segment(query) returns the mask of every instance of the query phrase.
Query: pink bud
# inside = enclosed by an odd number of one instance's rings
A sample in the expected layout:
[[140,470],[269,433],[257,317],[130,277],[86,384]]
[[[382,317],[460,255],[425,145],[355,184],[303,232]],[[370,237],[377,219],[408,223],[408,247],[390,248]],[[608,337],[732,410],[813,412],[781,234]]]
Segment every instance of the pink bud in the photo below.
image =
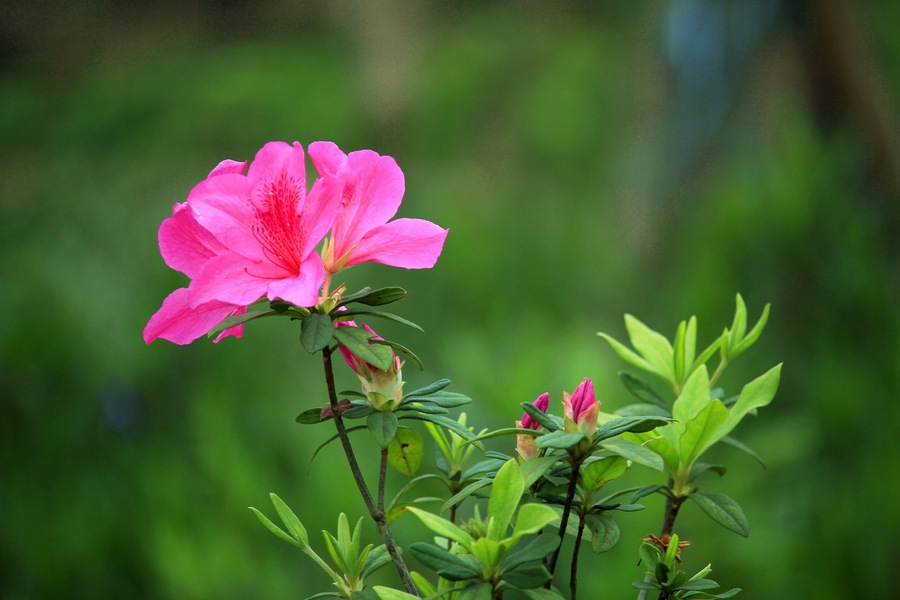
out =
[[564,392],[564,414],[576,424],[580,430],[586,433],[591,433],[596,430],[597,421],[599,412],[599,405],[596,399],[593,384],[591,380],[586,378],[576,389],[571,396]]
[[[538,397],[533,403],[534,406],[539,409],[542,413],[546,413],[549,406],[549,395],[546,391]],[[526,412],[521,421],[521,428],[530,428],[534,430],[540,430],[541,425],[536,421]]]

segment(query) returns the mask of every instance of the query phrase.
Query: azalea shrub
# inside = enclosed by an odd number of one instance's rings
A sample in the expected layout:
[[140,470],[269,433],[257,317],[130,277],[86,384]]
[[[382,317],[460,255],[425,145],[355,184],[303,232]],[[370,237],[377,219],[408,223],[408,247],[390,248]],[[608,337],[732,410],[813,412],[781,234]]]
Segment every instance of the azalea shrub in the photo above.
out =
[[[418,329],[419,325],[383,308],[406,297],[401,287],[348,289],[339,274],[367,261],[411,269],[433,268],[442,252],[449,231],[424,219],[394,218],[405,193],[404,175],[394,159],[366,149],[346,154],[332,142],[314,142],[307,149],[318,176],[307,186],[305,149],[298,143],[269,142],[248,163],[224,159],[177,204],[159,228],[159,249],[166,264],[188,276],[189,284],[172,292],[145,326],[144,339],[186,344],[206,335],[215,341],[241,337],[246,324],[256,319],[278,317],[298,334],[301,347],[321,360],[329,404],[304,408],[295,421],[304,426],[324,426],[321,445],[340,443],[362,502],[338,513],[335,532],[313,541],[296,512],[271,493],[276,521],[254,507],[253,512],[271,533],[301,550],[333,580],[334,587],[317,595],[351,599],[399,600],[409,598],[494,599],[513,589],[531,599],[577,598],[580,547],[589,545],[598,560],[614,547],[638,558],[633,586],[638,598],[729,598],[741,589],[723,589],[710,578],[711,565],[692,574],[681,569],[681,555],[692,545],[677,534],[676,521],[683,503],[691,501],[715,522],[743,537],[749,534],[749,523],[737,500],[707,489],[709,474],[724,474],[726,467],[701,460],[711,447],[721,442],[762,461],[761,457],[731,434],[743,419],[773,401],[779,383],[780,364],[730,394],[717,385],[723,371],[757,341],[766,324],[769,306],[751,327],[742,297],[737,294],[734,321],[706,347],[697,346],[697,318],[681,322],[671,340],[626,314],[627,344],[606,333],[599,334],[629,367],[619,377],[636,402],[613,412],[602,412],[592,379],[586,377],[554,402],[547,391],[509,411],[524,410],[510,428],[477,430],[459,409],[472,401],[443,378],[419,389],[406,390],[401,369],[409,363],[425,369],[417,355],[403,343],[382,338],[370,324],[383,319]],[[620,539],[618,521],[645,507],[639,501],[655,493],[666,498],[659,531],[638,539]],[[421,536],[414,540],[396,540],[391,526],[400,518],[421,522]],[[659,473],[659,484],[632,486],[620,485],[635,468]],[[343,364],[359,379],[359,389],[337,391],[334,372]],[[359,451],[380,454],[379,469],[368,481],[356,458]],[[444,497],[416,497],[418,483],[439,480],[447,490]],[[396,586],[370,585],[369,575],[392,564]],[[392,472],[408,480],[397,495],[387,502],[385,481]],[[362,540],[363,509],[378,527],[379,543]],[[568,575],[556,569],[562,553],[571,556]],[[435,459],[423,474],[430,443]],[[349,433],[360,430],[370,434],[350,440]],[[303,506],[298,512],[321,511],[323,507]]]

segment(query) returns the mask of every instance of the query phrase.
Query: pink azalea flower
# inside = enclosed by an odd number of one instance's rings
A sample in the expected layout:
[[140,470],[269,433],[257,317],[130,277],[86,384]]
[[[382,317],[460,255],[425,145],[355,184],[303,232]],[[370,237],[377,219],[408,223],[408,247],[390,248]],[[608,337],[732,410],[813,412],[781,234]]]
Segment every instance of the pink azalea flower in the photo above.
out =
[[[538,397],[533,403],[534,406],[545,414],[549,406],[549,395],[546,391]],[[527,413],[524,413],[521,422],[521,428],[530,428],[534,430],[539,430],[542,426]]]
[[260,149],[245,176],[238,173],[223,174],[203,181],[190,192],[187,203],[196,213],[198,222],[228,250],[207,261],[193,279],[190,288],[190,305],[195,308],[213,301],[245,307],[264,296],[270,300],[281,299],[299,306],[315,306],[325,275],[322,260],[314,249],[331,227],[341,203],[342,181],[327,175],[316,181],[310,193],[306,193],[305,156],[300,143],[269,142]]
[[[186,344],[206,334],[209,330],[228,316],[245,312],[247,307],[215,300],[195,306],[191,306],[189,288],[179,288],[167,297],[160,308],[151,318],[145,327],[143,337],[148,344],[159,337],[177,344]],[[168,266],[192,278],[197,276],[206,262],[229,251],[212,234],[200,225],[190,207],[185,204],[174,204],[172,216],[162,221],[158,236],[161,255]],[[247,164],[226,160],[221,163],[209,174],[208,179],[222,175],[242,172]],[[241,338],[244,326],[239,325],[222,332],[215,341],[231,336]]]
[[316,142],[309,145],[309,154],[321,176],[334,175],[343,181],[340,210],[335,220],[331,236],[323,252],[324,268],[330,273],[336,273],[345,267],[364,262],[374,262],[411,269],[433,267],[441,252],[448,231],[427,220],[403,218],[388,222],[397,212],[405,189],[404,176],[393,158],[379,155],[370,149],[345,154],[332,142]]
[[565,392],[563,401],[566,430],[572,432],[576,430],[590,435],[596,430],[599,413],[599,404],[596,399],[593,384],[590,379],[584,379],[571,396]]

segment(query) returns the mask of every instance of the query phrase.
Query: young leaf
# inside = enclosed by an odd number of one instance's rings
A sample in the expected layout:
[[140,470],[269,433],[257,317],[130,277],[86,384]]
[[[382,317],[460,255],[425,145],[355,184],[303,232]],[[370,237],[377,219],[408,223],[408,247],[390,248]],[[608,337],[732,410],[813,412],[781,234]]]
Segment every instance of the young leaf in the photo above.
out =
[[315,424],[327,421],[328,419],[323,420],[321,417],[322,413],[322,407],[316,407],[305,410],[298,415],[295,420],[297,423],[306,424]]
[[388,446],[388,462],[401,473],[408,476],[414,475],[420,468],[424,452],[424,445],[421,436],[414,430],[404,427],[398,427],[395,435]]
[[207,336],[212,337],[216,336],[224,331],[237,325],[245,323],[258,318],[282,315],[284,313],[274,310],[263,310],[259,311],[252,311],[239,315],[229,316],[219,323],[208,332]]
[[620,438],[616,440],[606,440],[601,443],[601,447],[635,463],[645,466],[660,472],[663,470],[664,464],[662,457],[647,447]]
[[382,586],[374,586],[374,590],[380,600],[419,600],[419,597],[399,590]]
[[674,368],[674,350],[668,340],[662,335],[648,327],[634,316],[625,314],[625,322],[632,346],[642,355],[644,359],[655,367],[657,371],[669,382],[675,383]]
[[268,530],[281,539],[302,549],[306,548],[306,545],[289,535],[279,527],[273,523],[264,515],[260,511],[253,507],[249,507],[254,513],[260,521]]
[[[637,433],[644,433],[665,425],[671,422],[671,418],[654,416],[641,416],[637,417],[621,417],[613,419],[605,423],[598,428],[594,436],[594,441],[600,441],[611,438],[626,432]],[[540,437],[537,444],[540,448]]]
[[516,517],[516,521],[513,536],[516,540],[523,535],[536,533],[546,526],[560,519],[560,516],[550,506],[543,504],[530,503],[522,505]]
[[459,543],[467,549],[472,543],[472,538],[468,533],[451,522],[429,512],[410,506],[407,510],[419,518],[423,523],[427,527],[439,535]]
[[779,385],[781,364],[774,367],[764,374],[745,385],[735,405],[730,409],[728,418],[719,429],[710,443],[714,443],[731,432],[749,411],[768,405],[772,401]]
[[694,491],[689,497],[713,520],[724,527],[742,536],[747,537],[749,533],[749,524],[740,506],[732,499],[724,494],[714,493],[705,494]]
[[501,562],[501,567],[505,569],[513,569],[518,566],[525,563],[543,559],[551,554],[559,545],[560,541],[558,535],[545,533],[534,538],[520,550],[506,555]]
[[628,469],[627,460],[620,456],[610,456],[592,462],[585,467],[581,472],[581,477],[584,488],[592,492],[598,490],[610,481],[619,477]]
[[767,303],[760,318],[749,333],[732,348],[728,359],[733,359],[751,346],[760,336],[768,320],[770,305]]
[[539,436],[535,442],[538,448],[548,448],[567,449],[578,443],[585,438],[585,433],[567,433],[563,430],[559,430]]
[[705,366],[701,366],[689,377],[680,394],[673,405],[673,416],[679,423],[677,429],[683,431],[686,423],[692,419],[711,402],[710,395],[710,385],[708,373]]
[[296,539],[302,543],[304,547],[308,547],[308,535],[303,525],[293,511],[282,501],[280,497],[273,493],[270,493],[270,497],[280,517],[287,528],[289,533]]
[[619,375],[627,389],[630,393],[643,402],[655,405],[666,410],[670,410],[669,404],[660,396],[656,392],[649,384],[639,377],[627,371],[621,371]]
[[349,302],[358,302],[370,306],[376,306],[383,305],[394,302],[401,299],[407,295],[406,289],[398,287],[386,287],[371,291],[367,288],[354,295],[344,297],[341,304],[345,304]]
[[369,415],[367,421],[367,427],[378,445],[382,448],[387,448],[394,438],[398,428],[398,419],[396,414],[392,412],[384,412],[376,411]]
[[303,318],[301,322],[301,330],[300,341],[303,348],[312,354],[320,351],[329,345],[335,330],[332,320],[329,316],[314,312]]
[[405,394],[404,399],[411,396],[427,396],[443,389],[450,385],[451,381],[448,379],[442,379],[424,387]]
[[622,359],[636,367],[643,370],[654,374],[666,380],[665,373],[630,349],[607,334],[602,332],[597,332],[599,336],[604,338],[608,342],[612,348]]
[[529,488],[536,483],[559,458],[555,456],[545,456],[523,461],[520,465],[523,476],[525,489]]
[[748,446],[742,442],[731,436],[723,436],[720,441],[725,444],[729,445],[742,451],[758,462],[763,469],[767,468],[766,464],[758,454]]
[[510,460],[500,469],[494,479],[488,506],[489,527],[487,533],[487,537],[492,540],[500,540],[506,537],[506,533],[524,490],[524,480],[521,469],[515,460]]
[[707,450],[720,427],[729,418],[729,411],[718,399],[711,402],[686,424],[680,439],[680,454],[683,465],[690,466]]
[[458,504],[479,490],[491,484],[492,480],[489,478],[484,478],[468,485],[450,498],[442,504],[440,511],[444,512],[453,506]]

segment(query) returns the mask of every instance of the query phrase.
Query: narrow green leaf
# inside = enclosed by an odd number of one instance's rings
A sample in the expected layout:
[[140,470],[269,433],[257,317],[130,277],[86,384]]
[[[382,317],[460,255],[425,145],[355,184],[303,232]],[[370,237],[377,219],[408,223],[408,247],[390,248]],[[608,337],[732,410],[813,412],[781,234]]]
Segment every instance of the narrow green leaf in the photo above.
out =
[[366,559],[360,571],[360,574],[363,580],[382,567],[392,562],[392,560],[386,546],[383,544],[374,548],[367,554]]
[[449,410],[445,408],[432,404],[428,403],[409,402],[400,405],[397,409],[397,411],[414,411],[422,414],[443,415],[449,414]]
[[710,471],[722,476],[728,471],[725,466],[717,464],[711,464],[696,462],[693,466],[688,481],[692,482],[704,473]]
[[732,325],[729,331],[729,358],[732,356],[731,353],[735,345],[743,339],[746,328],[747,315],[746,306],[740,293],[737,293],[735,301],[736,305],[735,314]]
[[335,332],[332,320],[329,316],[314,312],[303,318],[301,322],[301,330],[300,341],[303,348],[312,354],[320,351],[328,346]]
[[[473,432],[458,422],[440,415],[430,415],[410,411],[398,417],[400,419],[411,419],[431,422],[444,428],[452,431],[465,440],[473,440],[475,436]],[[477,447],[482,448],[481,442],[474,442]]]
[[760,336],[768,320],[770,305],[766,304],[760,318],[749,333],[743,339],[738,342],[731,352],[729,358],[733,359],[750,347]]
[[506,537],[506,533],[524,490],[524,479],[518,463],[513,459],[504,464],[500,469],[494,479],[488,506],[488,517],[490,521],[487,533],[487,537],[492,540],[500,540]]
[[720,441],[725,444],[729,445],[742,451],[758,462],[763,469],[767,468],[766,464],[758,454],[748,446],[742,442],[731,436],[723,436]]
[[[678,470],[679,460],[678,452],[669,437],[653,432],[647,432],[645,433],[628,433],[622,434],[622,439],[644,447],[652,451],[661,457],[666,468],[673,474]],[[663,431],[672,427],[671,423],[670,425],[656,431]],[[609,444],[605,440],[602,445]]]
[[664,485],[656,484],[642,487],[636,490],[631,497],[631,501],[635,502],[641,498],[668,488]]
[[505,569],[512,569],[522,564],[542,559],[550,555],[559,545],[560,541],[558,535],[545,533],[534,538],[521,549],[507,555],[504,558],[501,562],[501,567]]
[[472,542],[471,536],[465,531],[446,519],[438,516],[426,511],[410,506],[407,510],[417,516],[423,523],[428,528],[439,535],[459,543],[466,548],[470,547]]
[[345,554],[339,543],[330,532],[322,530],[323,538],[326,544],[327,549],[339,572],[347,573],[350,569],[344,560]]
[[732,499],[724,494],[714,493],[705,494],[696,492],[689,496],[709,517],[722,526],[742,536],[747,537],[749,533],[749,524],[740,506]]
[[684,591],[696,591],[714,589],[719,587],[719,584],[713,580],[705,579],[688,580],[684,584],[679,585],[677,589]]
[[357,294],[343,298],[342,304],[346,304],[348,300],[351,302],[358,302],[370,306],[377,306],[392,303],[405,297],[407,293],[405,289],[398,287],[387,287],[361,293]]
[[280,316],[285,314],[274,310],[262,310],[260,311],[250,311],[240,315],[236,315],[227,317],[210,330],[207,335],[209,338],[217,336],[225,330],[258,318],[274,316]]
[[249,507],[254,513],[260,521],[268,530],[281,539],[299,548],[303,549],[307,547],[303,543],[292,537],[279,527],[273,523],[264,515],[260,511],[253,507]]
[[686,424],[680,439],[680,455],[683,464],[689,467],[710,447],[720,427],[729,417],[729,411],[718,399],[711,402]]
[[367,427],[378,445],[382,448],[388,448],[398,429],[398,419],[396,414],[392,412],[384,412],[376,411],[369,415],[367,419]]
[[605,449],[638,464],[645,466],[660,472],[664,469],[664,463],[662,457],[650,449],[641,445],[620,438],[615,440],[607,440],[602,442],[601,446]]
[[475,583],[465,587],[454,600],[491,600],[492,596],[492,588],[490,583]]
[[413,396],[427,396],[444,389],[451,384],[451,380],[445,378],[437,381],[427,386],[420,388],[408,393],[404,397],[404,399]]
[[686,361],[685,352],[685,340],[687,325],[685,321],[679,323],[673,343],[674,357],[674,374],[675,382],[679,383],[685,380],[685,365]]
[[552,418],[552,416],[545,413],[531,403],[529,402],[523,402],[521,405],[527,414],[531,416],[536,422],[550,432],[554,432],[560,430],[561,428]]
[[655,405],[670,412],[669,405],[649,384],[639,377],[627,371],[620,371],[619,376],[630,393],[641,401]]
[[419,597],[399,590],[382,586],[374,586],[373,589],[380,600],[419,600]]
[[506,570],[501,577],[503,581],[514,588],[522,590],[539,588],[551,579],[551,575],[547,568],[539,561],[535,561],[528,563],[523,563],[513,569]]
[[344,326],[332,329],[334,338],[343,346],[362,360],[381,370],[388,370],[392,366],[394,353],[389,346],[373,344],[369,343],[373,334],[360,327]]
[[278,513],[287,528],[288,532],[305,546],[308,546],[308,535],[303,525],[293,511],[284,503],[280,497],[273,493],[270,493],[270,498]]
[[414,430],[404,427],[397,427],[395,435],[388,445],[388,462],[401,473],[408,476],[414,475],[420,468],[424,452],[424,445],[421,436]]
[[652,373],[667,380],[665,373],[630,349],[607,334],[598,331],[599,336],[604,338],[608,342],[612,348],[622,359],[636,367],[645,371]]
[[637,433],[642,433],[647,432],[670,423],[672,419],[665,417],[651,416],[647,417],[643,416],[637,417],[621,417],[613,419],[605,423],[598,428],[594,436],[594,441],[600,441],[611,438],[626,432]]
[[581,441],[585,438],[585,434],[581,433],[567,433],[563,430],[559,430],[539,436],[536,440],[536,444],[538,448],[547,448],[568,449]]
[[468,404],[472,402],[471,398],[462,394],[452,392],[440,391],[428,395],[410,394],[405,397],[404,402],[417,402],[434,404],[443,408],[454,408]]
[[722,334],[707,347],[694,361],[691,367],[691,373],[700,366],[706,364],[716,353],[726,341],[727,335],[727,329],[726,333]]
[[[705,366],[700,366],[689,378],[685,384],[679,396],[673,405],[673,416],[679,423],[675,429],[679,432],[684,430],[685,425],[705,408],[711,403],[709,376]],[[680,434],[675,436],[680,437]]]
[[734,406],[730,409],[728,418],[721,426],[711,440],[710,445],[728,435],[740,422],[748,412],[766,406],[773,400],[779,384],[780,379],[781,363],[744,386],[738,399]]
[[684,366],[686,370],[682,381],[692,373],[694,360],[695,360],[696,346],[697,320],[695,316],[691,316],[687,323],[684,339]]
[[661,334],[651,329],[632,315],[626,313],[625,318],[626,327],[632,345],[642,356],[649,363],[670,382],[675,383],[674,370],[674,350],[668,340]]
[[453,506],[458,504],[479,490],[491,484],[492,480],[488,478],[484,478],[467,485],[461,490],[446,501],[445,501],[440,510],[442,513],[449,509]]
[[524,485],[525,489],[529,489],[533,485],[544,475],[551,466],[560,459],[556,456],[544,456],[524,461],[520,465],[523,475]]
[[396,352],[404,355],[415,364],[420,371],[424,371],[424,365],[421,360],[413,351],[399,343],[387,340],[382,340],[374,339],[370,341],[373,344],[379,344],[390,347]]
[[410,327],[424,333],[424,330],[417,324],[404,318],[392,313],[382,311],[367,309],[351,309],[346,311],[342,311],[340,314],[341,319],[362,315],[371,316],[388,320]]

